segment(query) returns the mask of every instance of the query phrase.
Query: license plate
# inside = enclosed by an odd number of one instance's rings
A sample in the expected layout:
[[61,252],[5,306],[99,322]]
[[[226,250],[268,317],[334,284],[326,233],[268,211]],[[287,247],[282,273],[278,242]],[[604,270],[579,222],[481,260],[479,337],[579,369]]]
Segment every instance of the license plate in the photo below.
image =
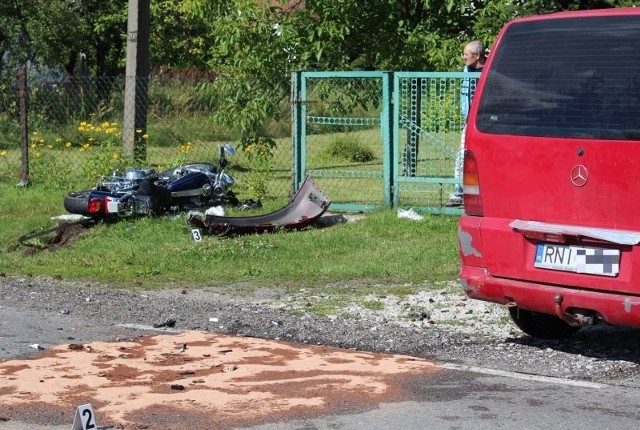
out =
[[106,213],[117,213],[118,211],[118,207],[120,199],[112,197],[107,197],[106,201],[107,201]]
[[619,273],[620,250],[577,246],[571,246],[552,244],[537,244],[534,267],[579,273],[607,276],[615,276]]

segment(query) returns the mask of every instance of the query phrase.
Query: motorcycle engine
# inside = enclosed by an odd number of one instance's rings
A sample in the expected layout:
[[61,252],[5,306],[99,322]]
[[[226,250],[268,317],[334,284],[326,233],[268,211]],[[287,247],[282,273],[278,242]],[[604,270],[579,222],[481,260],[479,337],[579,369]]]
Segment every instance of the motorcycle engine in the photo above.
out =
[[96,189],[102,191],[114,192],[121,191],[130,191],[137,188],[141,181],[148,179],[153,179],[157,177],[157,171],[153,168],[146,169],[128,169],[121,175],[116,171],[110,176],[105,178],[104,180],[98,183]]

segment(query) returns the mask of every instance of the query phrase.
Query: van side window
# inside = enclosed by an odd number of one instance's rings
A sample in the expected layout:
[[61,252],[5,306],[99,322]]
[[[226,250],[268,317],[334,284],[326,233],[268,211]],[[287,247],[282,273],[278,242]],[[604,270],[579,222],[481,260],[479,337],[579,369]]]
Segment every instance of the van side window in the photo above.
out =
[[495,54],[478,109],[476,124],[479,130],[486,133],[549,137],[566,137],[627,140],[640,140],[640,52],[638,42],[640,35],[637,17],[614,17],[572,18],[515,23],[503,35],[500,51]]

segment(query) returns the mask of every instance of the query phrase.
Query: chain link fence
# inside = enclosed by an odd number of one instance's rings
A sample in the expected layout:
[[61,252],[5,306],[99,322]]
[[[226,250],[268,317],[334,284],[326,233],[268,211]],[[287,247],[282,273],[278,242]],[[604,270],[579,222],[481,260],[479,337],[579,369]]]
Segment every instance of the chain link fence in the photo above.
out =
[[[308,174],[331,199],[335,210],[367,210],[384,206],[411,206],[440,213],[452,211],[444,205],[459,178],[454,177],[454,165],[463,127],[460,105],[461,81],[472,76],[458,72],[443,73],[423,72],[299,72],[293,75],[291,100],[283,99],[278,119],[268,119],[256,139],[241,142],[239,131],[220,127],[211,119],[221,100],[216,81],[212,77],[185,78],[159,76],[141,83],[149,90],[146,100],[126,100],[127,90],[124,77],[47,80],[30,80],[27,93],[28,130],[27,157],[22,157],[20,111],[15,84],[0,93],[0,129],[4,138],[0,143],[0,183],[18,183],[27,158],[30,183],[65,190],[79,190],[93,187],[104,175],[131,167],[154,167],[159,171],[190,162],[217,162],[220,145],[229,141],[238,151],[230,157],[228,171],[235,179],[234,189],[240,200],[252,199],[273,203],[267,207],[275,209],[290,201],[292,188]],[[131,130],[136,102],[147,106],[146,129]]]
[[228,172],[237,180],[234,189],[241,199],[258,198],[265,200],[288,201],[291,188],[291,149],[289,104],[284,102],[282,120],[267,122],[263,135],[276,145],[269,148],[269,157],[256,157],[254,148],[240,147],[239,132],[218,127],[211,118],[218,102],[211,90],[212,78],[159,77],[143,82],[148,88],[147,128],[134,131],[135,145],[144,145],[145,160],[138,166],[129,155],[123,136],[123,123],[136,113],[125,108],[132,105],[125,101],[125,77],[106,77],[47,79],[30,77],[27,92],[28,158],[21,157],[21,132],[19,112],[18,89],[15,83],[0,86],[0,131],[4,138],[0,142],[0,182],[18,182],[27,162],[30,184],[71,190],[92,187],[101,177],[117,169],[152,166],[159,170],[190,162],[217,162],[220,145],[228,141],[239,150],[229,160]]

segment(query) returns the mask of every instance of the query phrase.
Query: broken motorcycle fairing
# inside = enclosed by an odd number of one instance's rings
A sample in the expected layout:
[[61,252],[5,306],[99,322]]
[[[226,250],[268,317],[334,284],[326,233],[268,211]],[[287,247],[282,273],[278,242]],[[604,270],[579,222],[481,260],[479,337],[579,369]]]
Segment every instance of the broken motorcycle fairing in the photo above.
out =
[[219,236],[247,233],[258,233],[274,231],[280,229],[291,230],[303,228],[317,221],[325,213],[331,202],[316,185],[308,175],[293,199],[283,208],[271,213],[263,215],[243,217],[230,217],[210,215],[205,215],[201,213],[190,213],[187,222],[190,226],[202,229],[207,233]]

